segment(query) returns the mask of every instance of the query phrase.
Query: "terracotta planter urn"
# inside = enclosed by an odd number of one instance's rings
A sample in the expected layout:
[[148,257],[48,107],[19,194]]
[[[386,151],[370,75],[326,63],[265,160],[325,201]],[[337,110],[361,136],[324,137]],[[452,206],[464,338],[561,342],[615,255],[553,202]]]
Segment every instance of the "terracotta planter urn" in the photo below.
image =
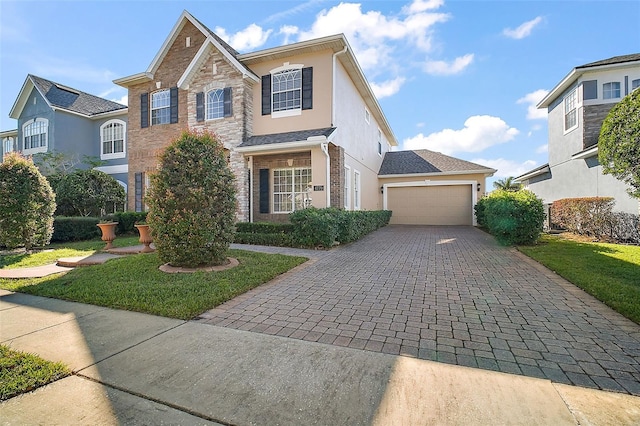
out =
[[108,222],[104,223],[98,223],[97,226],[101,229],[102,235],[101,239],[106,242],[106,246],[105,246],[104,250],[109,250],[113,248],[112,242],[116,238],[115,229],[119,222]]
[[153,240],[149,226],[150,225],[142,224],[133,225],[138,229],[140,236],[139,240],[144,246],[140,253],[149,253],[154,251],[150,246]]

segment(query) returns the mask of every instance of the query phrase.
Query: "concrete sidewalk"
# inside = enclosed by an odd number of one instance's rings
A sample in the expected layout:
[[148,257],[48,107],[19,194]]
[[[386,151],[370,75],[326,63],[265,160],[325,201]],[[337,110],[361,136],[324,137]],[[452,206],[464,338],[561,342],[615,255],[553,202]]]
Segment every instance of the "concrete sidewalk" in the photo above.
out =
[[21,294],[0,290],[0,342],[18,350],[35,353],[46,359],[64,362],[73,369],[74,375],[32,392],[0,403],[0,423],[5,424],[253,424],[387,425],[532,424],[566,425],[587,424],[640,424],[640,398],[631,396],[552,383],[548,380],[532,378],[250,332]]

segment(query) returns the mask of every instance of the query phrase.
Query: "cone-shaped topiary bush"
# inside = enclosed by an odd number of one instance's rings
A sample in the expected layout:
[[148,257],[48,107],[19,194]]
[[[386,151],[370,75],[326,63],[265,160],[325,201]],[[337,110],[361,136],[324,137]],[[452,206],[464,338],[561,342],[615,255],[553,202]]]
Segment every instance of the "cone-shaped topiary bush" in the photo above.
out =
[[193,267],[225,264],[226,260],[226,252],[234,236],[235,211],[236,205],[234,178],[228,166],[222,145],[213,134],[184,131],[180,138],[170,145],[161,155],[159,171],[151,176],[146,201],[149,207],[147,222],[150,226],[156,248],[161,260],[174,266]]
[[26,250],[30,250],[34,247],[41,247],[46,245],[50,242],[53,231],[53,214],[56,207],[55,196],[47,180],[39,171],[31,159],[27,159],[16,153],[9,153],[0,165],[0,246],[12,248],[24,246]]

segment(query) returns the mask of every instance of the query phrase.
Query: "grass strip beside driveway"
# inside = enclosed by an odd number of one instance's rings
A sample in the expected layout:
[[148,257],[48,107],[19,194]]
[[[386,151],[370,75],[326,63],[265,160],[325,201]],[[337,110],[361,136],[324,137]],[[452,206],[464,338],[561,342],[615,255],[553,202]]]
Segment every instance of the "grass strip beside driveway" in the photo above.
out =
[[226,271],[168,274],[157,269],[162,264],[156,253],[132,255],[109,261],[101,265],[79,267],[67,273],[32,279],[0,279],[0,287],[8,290],[108,307],[118,309],[122,309],[187,320],[192,318],[232,298],[264,283],[306,261],[307,258],[245,251],[241,250],[229,250],[227,256],[238,259],[240,265]]
[[70,370],[62,363],[56,363],[44,360],[34,355],[12,350],[7,345],[0,345],[0,401],[6,400],[22,393],[30,391],[67,376],[70,374]]
[[559,235],[544,235],[537,245],[529,246],[518,246],[519,250],[560,275],[629,319],[640,324],[640,246],[576,241]]

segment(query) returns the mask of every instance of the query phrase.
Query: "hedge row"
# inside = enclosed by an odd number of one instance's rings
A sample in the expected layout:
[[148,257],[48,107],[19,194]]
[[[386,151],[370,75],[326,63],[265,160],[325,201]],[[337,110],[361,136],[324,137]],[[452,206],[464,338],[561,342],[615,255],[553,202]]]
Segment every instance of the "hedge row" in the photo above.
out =
[[105,220],[119,222],[115,233],[119,235],[126,234],[135,234],[134,225],[138,222],[142,222],[146,220],[146,212],[118,212],[113,214],[108,215],[103,218],[78,216],[70,217],[59,216],[55,217],[53,225],[54,229],[51,241],[56,242],[79,241],[92,239],[101,236],[100,229],[96,226],[101,220]]
[[492,192],[487,196],[480,199],[474,208],[478,225],[487,229],[503,245],[525,244],[534,244],[542,233],[545,216],[543,202],[535,194],[527,190],[511,191],[497,190]]
[[575,198],[563,199],[553,202],[550,209],[551,223],[553,227],[563,229],[581,235],[591,236],[599,239],[606,237],[619,242],[640,243],[640,219],[638,215],[612,211],[616,201],[611,197],[585,197],[583,198]]
[[332,247],[336,242],[342,244],[358,240],[368,233],[388,224],[391,215],[391,211],[345,211],[334,208],[319,209],[315,208],[309,208],[295,212],[290,215],[291,223],[238,223],[236,235],[234,242],[238,243],[280,246],[303,247]]

